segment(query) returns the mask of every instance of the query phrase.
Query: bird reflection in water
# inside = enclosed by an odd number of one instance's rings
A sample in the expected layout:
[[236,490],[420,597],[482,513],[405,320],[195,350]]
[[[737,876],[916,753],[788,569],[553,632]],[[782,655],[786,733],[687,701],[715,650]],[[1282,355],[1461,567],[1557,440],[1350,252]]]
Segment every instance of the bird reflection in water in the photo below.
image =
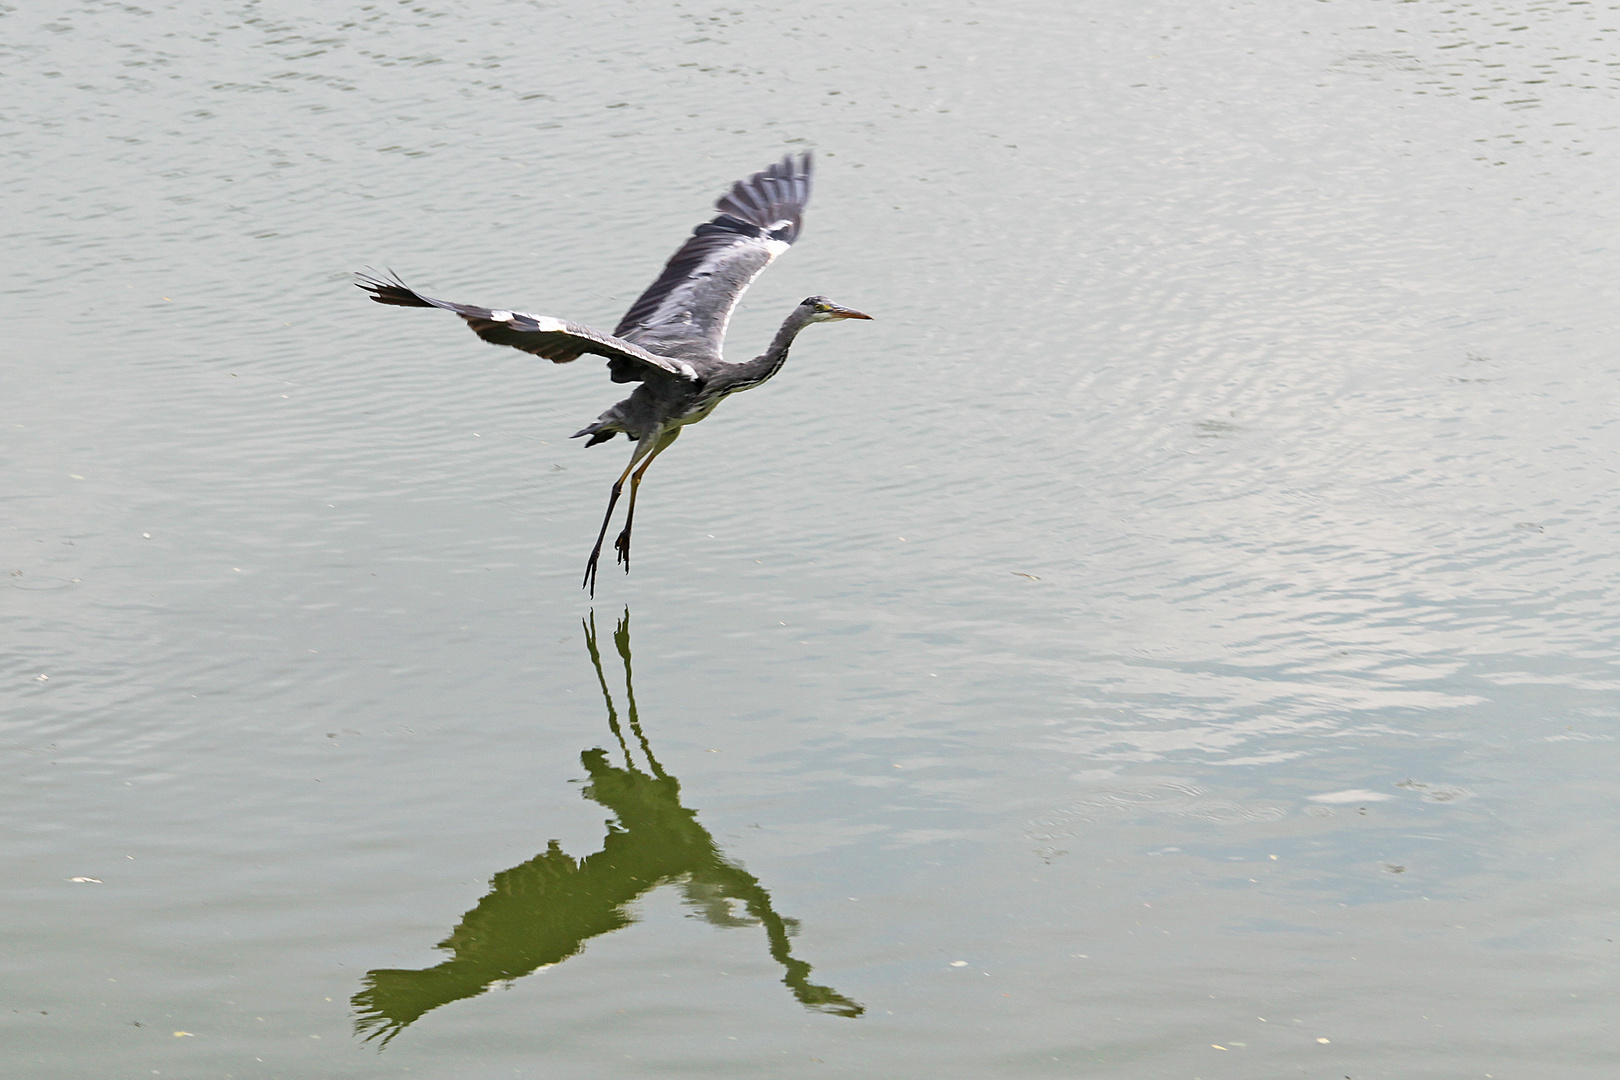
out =
[[[513,980],[578,954],[589,939],[633,923],[629,904],[661,884],[678,882],[688,903],[715,927],[758,925],[764,929],[770,955],[784,968],[783,982],[800,1003],[819,1011],[852,1018],[862,1015],[864,1007],[828,987],[810,982],[811,965],[791,955],[789,936],[796,923],[779,915],[760,881],[727,858],[693,811],[681,805],[679,782],[659,764],[641,727],[634,697],[627,608],[613,635],[624,668],[626,712],[623,726],[603,670],[593,614],[585,624],[586,643],[606,701],[608,725],[625,759],[624,768],[611,764],[608,751],[596,747],[580,754],[589,779],[582,793],[614,814],[601,850],[580,860],[567,855],[553,839],[545,852],[492,878],[490,891],[437,947],[454,955],[432,968],[416,970],[378,969],[366,974],[363,989],[352,997],[357,1033],[387,1042],[427,1012],[442,1005],[483,993],[493,984]],[[622,727],[627,725],[647,762],[647,772],[638,767]],[[736,914],[732,902],[740,903],[746,915]]]

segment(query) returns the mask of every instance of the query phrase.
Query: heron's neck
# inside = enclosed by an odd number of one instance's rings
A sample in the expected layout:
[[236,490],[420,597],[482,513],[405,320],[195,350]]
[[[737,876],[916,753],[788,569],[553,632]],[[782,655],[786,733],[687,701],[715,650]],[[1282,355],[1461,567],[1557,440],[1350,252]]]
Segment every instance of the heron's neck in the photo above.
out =
[[734,392],[759,385],[774,376],[784,364],[796,336],[811,320],[811,313],[802,307],[796,307],[783,322],[766,352],[751,360],[735,365],[730,374],[728,392]]

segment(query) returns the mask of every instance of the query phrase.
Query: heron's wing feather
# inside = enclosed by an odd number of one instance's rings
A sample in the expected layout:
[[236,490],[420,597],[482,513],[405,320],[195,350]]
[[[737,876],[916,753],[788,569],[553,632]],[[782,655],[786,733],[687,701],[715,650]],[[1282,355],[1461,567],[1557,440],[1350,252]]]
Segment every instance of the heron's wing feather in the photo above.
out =
[[615,381],[641,381],[654,374],[690,380],[696,378],[695,370],[682,360],[655,355],[637,344],[605,334],[590,327],[550,317],[456,303],[428,297],[414,291],[396,277],[391,282],[366,274],[357,274],[357,285],[368,292],[375,302],[399,306],[442,308],[460,315],[480,338],[493,344],[509,346],[560,363],[570,362],[587,353],[608,357]]
[[614,331],[620,338],[663,348],[694,347],[718,359],[729,319],[742,293],[772,260],[791,245],[800,231],[803,211],[809,197],[812,166],[810,153],[787,154],[781,161],[738,183],[715,204],[720,216],[696,227],[693,235],[671,258],[658,278],[631,307]]

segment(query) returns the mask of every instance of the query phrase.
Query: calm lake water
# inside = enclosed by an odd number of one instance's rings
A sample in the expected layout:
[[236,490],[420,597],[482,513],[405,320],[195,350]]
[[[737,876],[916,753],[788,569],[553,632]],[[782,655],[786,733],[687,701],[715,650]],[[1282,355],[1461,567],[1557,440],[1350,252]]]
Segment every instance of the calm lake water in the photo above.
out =
[[[1620,814],[1620,287],[1620,7],[1612,3],[1423,2],[708,5],[652,2],[82,3],[0,7],[3,378],[4,725],[0,727],[0,1053],[6,1078],[1088,1078],[1611,1078],[1620,1066]],[[452,316],[367,304],[350,272],[389,266],[429,294],[611,326],[727,184],[798,148],[817,153],[817,187],[799,243],[752,289],[731,329],[732,357],[753,356],[794,302],[818,292],[877,319],[810,328],[775,382],[728,402],[653,467],[640,498],[634,575],[605,567],[594,602],[578,584],[625,443],[585,450],[567,437],[623,394],[591,358],[564,368],[479,342]]]

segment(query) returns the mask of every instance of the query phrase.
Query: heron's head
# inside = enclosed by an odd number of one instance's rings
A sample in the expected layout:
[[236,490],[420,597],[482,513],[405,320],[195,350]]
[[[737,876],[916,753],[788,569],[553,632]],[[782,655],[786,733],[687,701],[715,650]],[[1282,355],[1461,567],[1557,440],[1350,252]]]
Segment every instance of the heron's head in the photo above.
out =
[[838,305],[820,296],[812,296],[802,301],[800,307],[809,311],[809,322],[823,322],[850,319],[872,320],[871,316],[857,310]]

